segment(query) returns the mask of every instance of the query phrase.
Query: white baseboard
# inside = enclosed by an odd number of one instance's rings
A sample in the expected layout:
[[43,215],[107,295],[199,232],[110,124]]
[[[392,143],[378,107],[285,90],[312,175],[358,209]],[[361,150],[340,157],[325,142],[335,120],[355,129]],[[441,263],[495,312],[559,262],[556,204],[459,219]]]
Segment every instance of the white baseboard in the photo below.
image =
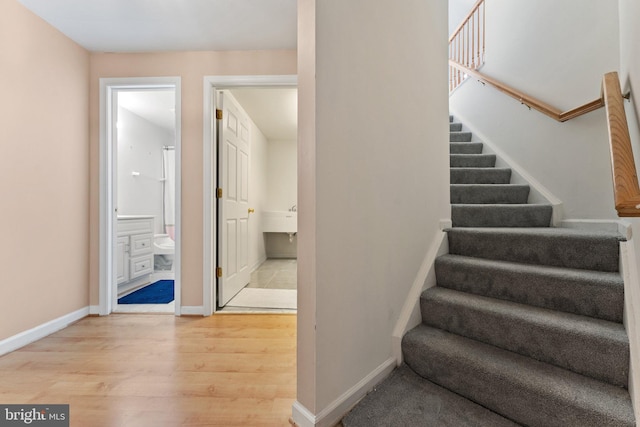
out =
[[636,263],[637,256],[633,241],[629,241],[620,243],[621,268],[621,272],[624,282],[624,297],[625,301],[623,322],[628,336],[630,348],[630,368],[628,386],[636,419],[640,419],[640,332],[638,324],[640,320],[640,293],[638,292],[636,284],[640,281],[640,277]]
[[253,272],[259,268],[267,259],[266,255],[263,257],[262,257],[255,263],[251,266],[250,271]]
[[182,306],[180,311],[180,315],[199,316],[204,316],[204,307],[202,306]]
[[436,285],[436,280],[434,264],[436,258],[441,255],[448,253],[448,247],[447,232],[439,231],[433,240],[427,252],[408,294],[393,331],[392,336],[392,348],[394,357],[398,366],[402,363],[402,356],[401,341],[406,332],[421,323],[420,304],[420,296],[423,290],[432,287]]
[[292,407],[292,419],[296,426],[301,427],[314,427],[316,424],[316,416],[311,413],[307,408],[297,401],[295,401]]
[[331,427],[337,424],[351,408],[357,404],[364,396],[392,372],[395,367],[396,363],[395,357],[391,357],[384,362],[355,385],[344,393],[328,406],[317,414],[319,415],[314,415],[300,403],[297,401],[293,404],[292,411],[292,420],[300,427]]
[[89,306],[89,315],[100,315],[100,306],[98,305],[91,305],[93,306]]
[[72,323],[77,321],[89,315],[90,311],[90,307],[85,307],[76,311],[60,317],[8,338],[0,341],[0,356],[16,350],[20,348],[45,337],[66,327]]

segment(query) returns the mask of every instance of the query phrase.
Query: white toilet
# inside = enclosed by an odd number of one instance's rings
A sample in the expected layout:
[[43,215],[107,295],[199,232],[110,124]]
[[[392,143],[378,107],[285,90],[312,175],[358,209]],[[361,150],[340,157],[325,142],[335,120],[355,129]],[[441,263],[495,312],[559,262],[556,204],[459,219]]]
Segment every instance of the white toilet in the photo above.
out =
[[[170,238],[168,234],[156,234],[154,237],[154,265],[159,267],[163,270],[168,270],[170,264],[170,270],[174,270],[173,260],[173,256],[175,252],[175,242]],[[157,254],[160,257],[156,257]]]

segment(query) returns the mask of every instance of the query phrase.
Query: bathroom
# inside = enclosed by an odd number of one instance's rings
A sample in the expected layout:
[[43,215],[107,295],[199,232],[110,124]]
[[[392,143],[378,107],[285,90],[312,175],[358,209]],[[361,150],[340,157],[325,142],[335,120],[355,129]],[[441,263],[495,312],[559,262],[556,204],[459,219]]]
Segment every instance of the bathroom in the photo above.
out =
[[152,89],[134,90],[119,90],[117,95],[116,136],[117,144],[116,163],[116,184],[118,218],[116,228],[117,304],[114,312],[174,312],[175,266],[175,174],[176,168],[175,89]]
[[[248,264],[251,271],[250,282],[221,309],[225,311],[295,311],[297,299],[297,237],[296,233],[297,203],[297,89],[293,87],[265,87],[261,88],[235,88],[224,92],[226,96],[232,96],[249,118],[250,152],[249,180],[248,185],[249,207],[255,211],[249,215],[249,231]],[[289,232],[268,229],[269,216],[275,213],[286,215],[295,222]]]
[[[118,241],[123,237],[125,242],[116,245],[116,258],[119,270],[124,266],[132,271],[139,269],[124,282],[119,271],[117,312],[175,312],[174,302],[158,304],[140,303],[124,303],[119,300],[153,283],[174,280],[174,242],[175,210],[174,199],[175,143],[174,90],[125,90],[118,93],[117,134],[117,175]],[[264,217],[272,212],[288,212],[297,216],[297,89],[293,87],[277,88],[235,88],[229,92],[239,103],[250,118],[250,154],[249,203],[254,212],[249,219],[249,234],[248,255],[251,278],[246,287],[223,308],[228,311],[295,310],[297,289],[297,237],[295,233],[264,232]],[[124,258],[132,251],[133,239],[128,244],[120,231],[131,227],[139,229],[148,220],[152,221],[151,244],[153,255],[134,259],[147,261],[138,263]]]

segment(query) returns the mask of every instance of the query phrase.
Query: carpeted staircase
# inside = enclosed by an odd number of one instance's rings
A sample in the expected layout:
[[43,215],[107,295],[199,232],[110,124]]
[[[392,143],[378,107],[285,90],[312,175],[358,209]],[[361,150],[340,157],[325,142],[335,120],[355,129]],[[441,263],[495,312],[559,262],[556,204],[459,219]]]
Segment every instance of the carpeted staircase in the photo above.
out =
[[448,230],[449,254],[439,257],[435,263],[437,286],[423,292],[420,303],[423,323],[405,335],[402,344],[405,363],[356,406],[343,420],[344,427],[403,426],[577,426],[636,426],[627,386],[629,367],[629,343],[622,323],[624,299],[622,278],[618,271],[620,234],[551,227],[551,205],[528,203],[529,186],[511,184],[511,169],[495,167],[496,156],[483,153],[483,143],[472,141],[471,133],[462,131],[462,124],[451,122],[450,144],[452,229]]

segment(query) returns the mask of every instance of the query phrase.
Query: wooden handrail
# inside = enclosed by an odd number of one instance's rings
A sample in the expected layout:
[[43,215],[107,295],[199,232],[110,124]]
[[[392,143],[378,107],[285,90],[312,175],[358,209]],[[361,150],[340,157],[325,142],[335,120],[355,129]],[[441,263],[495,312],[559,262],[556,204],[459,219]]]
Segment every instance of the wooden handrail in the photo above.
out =
[[608,128],[614,191],[615,206],[619,217],[640,217],[640,186],[638,179],[624,107],[624,100],[626,96],[622,94],[617,72],[611,72],[604,75],[602,83],[601,97],[595,100],[573,109],[563,112],[535,98],[516,90],[509,86],[462,65],[450,59],[449,65],[457,69],[465,74],[493,87],[519,101],[523,104],[544,114],[559,122],[564,122],[605,106]]
[[476,70],[484,63],[485,43],[485,9],[484,0],[478,0],[449,39],[449,87],[451,92],[470,76],[485,84],[487,84],[510,96],[529,108],[536,110],[559,122],[564,122],[604,107],[606,109],[614,190],[615,207],[619,217],[640,217],[640,186],[632,149],[630,136],[624,108],[623,98],[628,97],[622,95],[618,74],[614,72],[606,73],[603,78],[600,98],[570,110],[564,112],[550,105],[483,74]]
[[505,84],[483,74],[476,70],[467,67],[453,60],[449,60],[449,65],[467,75],[473,77],[483,83],[487,84],[512,97],[528,107],[536,110],[550,117],[559,122],[564,122],[598,109],[604,107],[604,101],[603,97],[597,99],[576,108],[564,112],[529,95],[523,93]]
[[610,72],[603,77],[602,88],[602,94],[605,104],[609,135],[614,192],[615,207],[620,217],[640,217],[640,187],[638,183],[638,179],[624,107],[623,96],[621,92],[619,79],[617,72]]

